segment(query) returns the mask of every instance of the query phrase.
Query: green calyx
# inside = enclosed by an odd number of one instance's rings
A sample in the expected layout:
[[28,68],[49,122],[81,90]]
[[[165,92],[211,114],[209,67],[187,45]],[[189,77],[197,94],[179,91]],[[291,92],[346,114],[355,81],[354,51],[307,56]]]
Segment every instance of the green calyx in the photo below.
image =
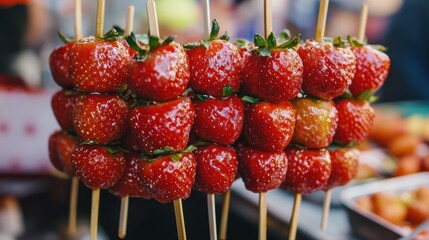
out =
[[64,44],[70,43],[75,41],[73,40],[75,39],[69,38],[65,36],[64,35],[61,31],[57,31],[59,32],[57,33],[59,37],[62,41]]
[[378,99],[378,97],[374,95],[375,91],[374,89],[370,89],[365,91],[364,91],[360,94],[357,96],[353,96],[351,92],[348,90],[345,91],[341,96],[342,99],[348,99],[362,101],[367,101],[371,103],[373,103],[377,101]]
[[120,36],[124,36],[125,34],[125,30],[119,26],[118,25],[114,25],[113,28],[113,29],[117,30],[116,31],[119,35]]
[[122,32],[122,34],[115,29],[115,27],[112,27],[112,29],[106,33],[101,37],[97,37],[96,35],[96,39],[100,40],[111,41],[116,41],[120,40],[123,34]]
[[192,145],[189,145],[187,148],[180,152],[173,153],[173,148],[169,146],[167,146],[162,149],[158,149],[147,155],[143,155],[140,157],[143,161],[147,161],[151,162],[162,156],[168,156],[173,162],[177,162],[178,161],[182,158],[182,154],[185,153],[189,153],[194,151],[197,149],[196,146]]
[[332,41],[332,43],[334,47],[343,48],[349,47],[349,43],[348,41],[343,39],[339,36],[335,37]]
[[267,39],[266,39],[262,36],[259,34],[255,34],[254,37],[254,43],[256,48],[251,52],[257,52],[262,56],[268,56],[270,55],[272,50],[277,49],[285,49],[294,48],[299,43],[300,39],[300,35],[296,35],[289,40],[279,45],[278,46],[277,39],[274,32],[271,32]]
[[149,35],[148,37],[148,41],[149,49],[140,47],[138,43],[138,41],[134,32],[130,32],[132,33],[130,35],[125,37],[126,40],[128,44],[133,50],[137,51],[136,58],[137,59],[141,61],[145,61],[144,60],[149,54],[151,52],[160,47],[166,46],[172,42],[173,42],[175,37],[174,36],[170,36],[166,38],[166,39],[162,41],[159,37]]
[[100,146],[111,155],[114,155],[121,152],[126,153],[130,152],[129,151],[119,146],[119,142],[113,142],[108,145],[100,145],[98,142],[90,140],[86,140],[88,141],[84,141],[79,144],[81,146],[86,146],[93,145]]
[[202,40],[198,42],[186,44],[183,47],[186,49],[190,49],[195,48],[200,46],[204,46],[207,50],[209,48],[210,42],[218,39],[221,40],[229,41],[230,38],[227,32],[225,32],[222,36],[218,37],[219,32],[220,28],[218,21],[215,18],[212,23],[212,28],[210,34],[209,39],[205,40]]
[[368,45],[369,46],[377,50],[382,52],[386,52],[387,50],[388,49],[384,46],[380,45],[371,45],[367,43],[367,39],[366,38],[363,42],[358,40],[358,39],[353,37],[349,35],[347,37],[347,41],[348,41],[351,47],[360,47]]
[[259,99],[255,97],[247,96],[245,96],[241,98],[242,101],[246,103],[255,104],[260,102],[260,99]]

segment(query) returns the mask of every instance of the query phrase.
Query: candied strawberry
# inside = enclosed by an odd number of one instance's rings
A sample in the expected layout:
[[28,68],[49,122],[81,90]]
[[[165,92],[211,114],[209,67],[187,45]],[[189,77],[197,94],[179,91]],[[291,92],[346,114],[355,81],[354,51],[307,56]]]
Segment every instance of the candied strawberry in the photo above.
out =
[[119,89],[126,83],[127,69],[130,59],[127,47],[126,47],[119,41],[103,40],[99,40],[94,37],[88,37],[77,41],[71,50],[70,57],[70,76],[75,86],[79,89],[86,92],[98,92],[102,93],[113,92]]
[[146,106],[142,105],[138,106],[130,111],[130,121],[132,133],[136,136],[140,149],[149,154],[155,153],[160,150],[164,150],[167,152],[175,152],[182,151],[187,145],[191,128],[194,122],[195,114],[195,110],[188,96],[170,101]]
[[341,148],[339,149],[329,150],[329,154],[331,159],[331,171],[329,179],[327,184],[323,189],[329,189],[337,186],[341,186],[347,184],[351,180],[356,177],[358,169],[359,159],[359,151],[355,148]]
[[140,154],[133,152],[134,153],[125,154],[126,163],[124,171],[120,179],[110,188],[108,190],[115,195],[120,196],[139,197],[147,199],[151,198],[150,197],[150,193],[141,185],[140,180],[138,175],[139,171]]
[[76,92],[64,90],[60,90],[53,95],[51,102],[52,109],[55,117],[61,128],[65,130],[70,132],[74,131],[73,126],[73,120],[72,113],[73,105],[77,96]]
[[[141,49],[137,44],[134,35],[131,35],[130,41],[134,41],[134,44],[130,46],[135,46],[139,52],[130,64],[128,68],[128,80],[130,89],[139,97],[152,101],[164,101],[176,98],[184,92],[190,80],[189,60],[185,51],[179,43],[172,42],[172,37],[152,47],[148,53],[146,49]],[[155,41],[159,40],[157,37]]]
[[338,112],[335,106],[334,102],[307,98],[297,98],[291,101],[295,108],[296,115],[296,119],[294,133],[292,140],[292,142],[302,145],[309,148],[324,148],[330,145],[333,139],[337,126],[338,116]]
[[78,144],[77,138],[70,135],[64,131],[55,131],[49,138],[48,147],[50,160],[54,167],[58,170],[67,174],[71,176],[75,174],[72,167],[72,154]]
[[278,46],[274,35],[272,32],[267,43],[262,36],[255,35],[255,44],[258,48],[244,64],[242,77],[243,87],[246,93],[250,95],[255,96],[269,102],[279,102],[289,100],[297,96],[301,87],[303,79],[303,64],[297,52],[293,48],[298,42],[298,38],[295,38],[283,45]]
[[126,123],[127,126],[120,140],[121,146],[122,147],[127,150],[130,151],[139,151],[139,147],[137,139],[135,135],[133,134],[129,123]]
[[194,155],[192,152],[184,153],[186,152],[178,154],[180,155],[175,154],[176,157],[168,156],[161,156],[154,159],[146,160],[141,160],[139,163],[139,176],[142,184],[151,194],[152,198],[162,203],[167,203],[179,199],[185,199],[189,197],[195,177],[196,171],[196,160]]
[[281,187],[283,189],[297,193],[307,194],[322,189],[327,184],[331,170],[331,162],[329,154],[326,149],[316,150],[292,148],[287,148],[285,151],[287,157],[289,161],[288,172],[285,180]]
[[244,107],[241,99],[236,96],[232,96],[222,99],[209,98],[207,99],[200,99],[197,97],[193,99],[195,110],[195,122],[193,129],[197,136],[202,140],[224,145],[231,145],[237,140],[240,135],[243,126],[244,112]]
[[60,46],[53,50],[49,57],[49,64],[52,76],[55,82],[60,86],[67,89],[70,89],[74,87],[73,81],[71,79],[69,73],[69,62],[70,54],[71,50],[75,43],[71,42]]
[[284,180],[288,169],[288,160],[284,152],[269,152],[263,151],[240,144],[237,149],[239,160],[239,172],[244,182],[247,190],[258,193],[261,192],[265,192],[279,187]]
[[369,45],[365,45],[363,46],[357,46],[351,48],[356,58],[356,73],[349,88],[350,92],[356,97],[360,96],[363,93],[368,91],[372,94],[376,92],[382,85],[386,79],[388,75],[390,67],[390,58],[384,53],[380,51]]
[[127,104],[120,98],[116,95],[91,94],[87,95],[84,95],[77,98],[73,107],[73,123],[76,133],[81,137],[83,141],[93,141],[99,144],[107,144],[120,138],[125,129],[127,120],[128,110]]
[[123,152],[117,151],[106,146],[92,145],[81,145],[76,148],[72,155],[72,162],[75,175],[88,187],[92,189],[102,188],[103,189],[111,187],[120,179],[125,168],[125,157]]
[[267,151],[282,151],[289,143],[291,141],[295,125],[295,111],[293,105],[289,102],[282,102],[277,104],[264,102],[253,104],[246,104],[245,109],[245,115],[243,131],[245,138],[250,145],[256,148]]
[[335,47],[331,42],[317,42],[313,40],[308,40],[298,48],[298,53],[302,60],[304,68],[304,72],[302,88],[306,94],[325,100],[330,100],[342,95],[349,87],[355,74],[356,68],[356,60],[354,55],[350,48],[340,47]]
[[194,153],[197,163],[197,167],[194,188],[205,193],[225,193],[231,186],[236,176],[238,165],[238,159],[236,151],[231,147],[227,147],[215,145],[209,145],[205,146],[199,146]]
[[346,146],[350,144],[358,144],[362,143],[369,134],[371,130],[374,120],[375,116],[375,112],[368,101],[360,101],[348,99],[344,99],[337,102],[336,107],[338,111],[338,126],[336,132],[334,136],[334,141],[342,145]]

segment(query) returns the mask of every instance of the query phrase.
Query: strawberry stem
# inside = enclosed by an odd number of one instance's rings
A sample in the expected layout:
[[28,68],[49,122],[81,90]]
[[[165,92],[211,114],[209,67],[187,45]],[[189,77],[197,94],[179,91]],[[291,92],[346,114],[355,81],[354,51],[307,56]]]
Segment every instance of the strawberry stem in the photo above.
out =
[[71,43],[69,42],[74,42],[74,39],[66,37],[66,35],[65,37],[61,31],[57,31],[59,32],[57,33],[59,37],[62,41],[64,44]]

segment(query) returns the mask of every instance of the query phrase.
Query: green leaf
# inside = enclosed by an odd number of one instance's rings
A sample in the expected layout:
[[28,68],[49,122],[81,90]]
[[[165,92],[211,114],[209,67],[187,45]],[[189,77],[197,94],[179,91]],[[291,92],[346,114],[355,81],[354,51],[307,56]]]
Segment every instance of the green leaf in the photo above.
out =
[[117,31],[120,36],[124,36],[125,32],[124,29],[117,25],[114,25],[113,28]]
[[141,52],[146,51],[140,47],[137,42],[136,37],[134,33],[135,32],[131,32],[131,34],[130,35],[125,37],[126,40],[129,46],[134,50],[140,53]]
[[367,90],[361,93],[357,98],[359,100],[368,100],[373,96],[375,91],[373,90],[375,89],[371,89]]
[[150,152],[150,155],[163,155],[167,154],[172,153],[173,149],[172,147],[168,146],[167,146],[162,149],[158,149],[154,150],[151,154]]
[[347,99],[354,99],[354,98],[349,89],[347,89],[341,96],[342,98]]
[[235,42],[238,47],[241,48],[247,48],[249,46],[250,42],[248,40],[244,39],[237,39]]
[[287,41],[291,36],[291,34],[289,30],[288,29],[284,29],[280,34],[280,40],[283,41]]
[[195,96],[201,101],[204,101],[210,98],[209,97],[208,95],[200,94],[196,94]]
[[379,97],[374,95],[372,96],[367,100],[371,103],[375,103],[379,98]]
[[263,36],[259,34],[255,34],[254,37],[254,42],[255,46],[260,48],[265,47],[267,47],[267,43]]
[[201,44],[201,46],[203,46],[207,49],[209,49],[210,45],[210,42],[208,41],[202,41]]
[[194,42],[196,43],[191,43],[185,44],[182,46],[186,49],[192,49],[196,47],[201,46],[201,43],[199,42]]
[[163,41],[161,45],[164,46],[168,45],[169,44],[174,41],[175,37],[176,36],[171,36],[171,35],[169,36]]
[[234,90],[228,85],[224,87],[223,90],[222,96],[225,97],[227,97],[233,94],[234,92]]
[[218,38],[218,39],[228,41],[230,40],[230,37],[228,33],[226,31],[223,35]]
[[242,101],[248,103],[255,104],[260,102],[261,101],[257,98],[249,96],[245,96],[241,98]]
[[153,36],[149,36],[149,46],[151,51],[155,49],[160,46],[160,41],[159,37]]
[[209,143],[202,140],[199,140],[195,142],[191,145],[193,145],[195,147],[208,145]]
[[220,29],[218,21],[215,18],[212,23],[212,28],[210,34],[210,38],[207,40],[215,40],[217,37]]
[[361,42],[357,39],[353,37],[350,35],[347,36],[347,41],[349,42],[350,46],[355,47],[360,47],[366,45],[366,43],[365,42]]
[[272,51],[268,48],[261,48],[260,50],[259,48],[257,52],[260,53],[258,54],[265,57],[266,56],[270,56],[271,52]]
[[388,50],[388,48],[382,45],[376,44],[378,45],[370,45],[371,47],[378,50],[379,51],[383,52],[387,52]]
[[66,37],[66,35],[65,37],[61,31],[57,31],[59,32],[57,33],[59,37],[62,41],[64,44],[71,43],[69,42],[74,42],[74,39]]
[[300,38],[300,34],[293,36],[290,40],[280,45],[278,48],[282,49],[293,48],[299,44]]
[[195,151],[197,148],[197,147],[193,145],[189,145],[186,149],[181,152],[188,153]]
[[113,28],[111,30],[104,34],[102,38],[101,39],[108,41],[117,41],[119,39],[120,35],[116,30],[117,29]]
[[342,37],[338,36],[334,38],[333,41],[333,46],[335,47],[339,47],[343,48],[348,46],[347,41],[340,38]]
[[182,157],[182,153],[177,153],[169,155],[170,159],[174,162],[175,162],[179,161]]
[[95,141],[91,140],[87,140],[82,142],[78,145],[84,146],[85,145],[99,145],[99,143]]
[[102,148],[107,151],[110,155],[114,155],[120,152],[122,152],[121,148],[120,148],[113,146],[103,146]]
[[277,41],[276,39],[274,31],[273,33],[272,31],[268,37],[267,42],[268,48],[272,49],[276,47],[277,45]]

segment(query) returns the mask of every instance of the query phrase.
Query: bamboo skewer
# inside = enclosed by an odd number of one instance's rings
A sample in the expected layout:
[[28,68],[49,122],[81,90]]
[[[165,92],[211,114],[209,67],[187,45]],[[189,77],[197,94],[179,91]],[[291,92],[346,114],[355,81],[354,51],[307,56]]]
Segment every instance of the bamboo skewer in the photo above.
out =
[[178,199],[173,201],[174,206],[176,222],[177,231],[179,240],[186,240],[186,233],[184,219],[182,203],[181,199]]
[[81,39],[82,37],[82,5],[81,0],[75,0],[75,16],[74,23],[75,35],[75,39],[76,41]]
[[211,240],[217,240],[217,228],[216,224],[215,205],[215,198],[214,194],[207,194],[208,212],[209,223],[210,237]]
[[326,23],[329,0],[321,0],[320,3],[318,16],[317,27],[316,31],[315,40],[319,42],[323,42],[324,40],[325,29]]
[[227,236],[227,229],[228,219],[230,204],[230,198],[231,190],[229,189],[224,195],[224,199],[223,203],[221,219],[220,230],[220,240],[226,240]]
[[264,0],[264,34],[265,38],[268,38],[269,35],[272,31],[272,5],[271,0]]
[[126,36],[130,35],[133,30],[134,17],[135,7],[133,5],[129,5],[127,11],[127,16],[125,30],[125,36]]
[[79,181],[77,177],[73,176],[71,181],[71,185],[70,204],[69,214],[68,231],[68,235],[72,237],[75,236],[76,232],[76,228],[77,208],[77,203],[78,195]]
[[98,225],[99,205],[100,197],[100,189],[98,188],[92,190],[92,200],[91,209],[90,228],[90,240],[95,240],[97,239]]
[[104,27],[104,23],[105,5],[105,0],[98,0],[97,9],[96,27],[96,37],[102,37],[103,35]]
[[148,0],[147,3],[147,12],[149,23],[149,32],[151,36],[160,37],[156,10],[156,6],[154,0]]
[[295,240],[296,238],[297,229],[299,214],[302,197],[302,194],[300,193],[295,193],[294,203],[293,207],[293,211],[291,217],[291,223],[289,235],[289,240]]
[[325,191],[325,194],[323,208],[321,225],[320,226],[322,231],[326,231],[327,227],[328,220],[330,207],[331,200],[331,196],[332,194],[331,189],[329,189]]
[[259,193],[259,238],[257,239],[262,240],[266,240],[267,236],[267,207],[266,196],[266,192],[263,192]]
[[209,0],[203,0],[203,5],[204,29],[204,38],[208,40],[210,37],[211,24],[210,9],[210,5]]
[[365,34],[367,22],[368,12],[368,5],[365,3],[363,3],[361,8],[360,17],[359,27],[358,36],[358,40],[362,42],[365,40]]
[[127,229],[128,208],[129,204],[129,196],[122,196],[121,199],[120,218],[119,225],[118,237],[122,239],[125,238]]

